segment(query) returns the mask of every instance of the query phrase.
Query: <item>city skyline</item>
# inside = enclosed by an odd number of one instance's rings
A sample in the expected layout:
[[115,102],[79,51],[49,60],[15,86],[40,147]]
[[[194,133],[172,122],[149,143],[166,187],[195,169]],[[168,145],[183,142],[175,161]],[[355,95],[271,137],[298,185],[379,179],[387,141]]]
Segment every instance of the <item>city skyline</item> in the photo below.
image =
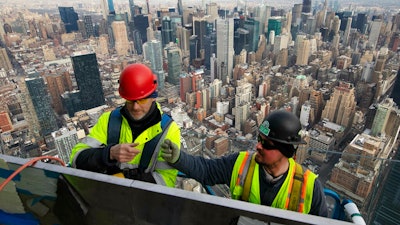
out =
[[[264,0],[237,0],[233,2],[228,0],[206,1],[207,0],[199,1],[194,0],[192,1],[184,1],[183,4],[186,5],[197,5],[213,3],[224,4],[224,8],[226,3],[231,3],[228,5],[242,5],[246,4],[251,7],[257,6],[262,3],[272,6],[277,7],[283,7],[292,6],[295,4],[301,4],[303,0],[285,0],[281,1],[275,0],[270,1]],[[97,5],[101,4],[101,0],[91,0],[87,1],[75,0],[60,0],[56,2],[49,0],[34,1],[24,0],[1,0],[0,5],[11,6],[16,7],[17,5],[22,4],[25,6],[43,6],[47,5],[56,6],[70,6],[78,4],[90,4]],[[357,7],[367,7],[371,8],[373,7],[380,8],[384,7],[388,5],[395,6],[399,6],[400,4],[397,0],[382,0],[378,2],[373,0],[328,0],[329,3],[337,2],[345,8],[350,6]],[[175,7],[178,1],[174,0],[167,0],[162,2],[154,1],[148,1],[152,7],[166,7],[170,6]],[[146,0],[137,0],[139,1],[134,1],[136,5],[146,6]],[[128,4],[128,0],[114,0],[114,4]],[[316,2],[323,3],[323,0],[316,1],[314,0],[313,5]]]
[[[140,62],[152,68],[160,83],[159,98],[161,106],[168,112],[183,130],[182,138],[186,151],[208,157],[218,157],[233,151],[254,149],[257,135],[257,127],[270,112],[277,110],[287,110],[300,118],[303,126],[302,134],[309,144],[298,148],[297,160],[320,175],[330,187],[343,194],[350,191],[364,214],[371,210],[370,203],[380,196],[373,190],[391,163],[400,163],[391,158],[396,154],[397,140],[400,123],[400,110],[390,97],[395,81],[399,80],[400,56],[400,8],[367,7],[357,0],[353,8],[343,6],[335,9],[319,5],[312,11],[310,5],[302,6],[302,1],[283,1],[281,5],[288,3],[286,9],[266,4],[259,7],[225,11],[217,4],[210,4],[207,13],[195,7],[185,8],[188,2],[183,2],[183,9],[177,6],[178,1],[170,3],[171,8],[152,6],[150,15],[142,8],[135,6],[125,7],[129,1],[114,0],[116,12],[105,10],[108,4],[95,1],[82,2],[78,1],[43,1],[30,4],[18,0],[11,6],[2,8],[1,22],[0,73],[2,124],[2,153],[24,157],[59,151],[63,158],[68,160],[71,143],[85,137],[100,114],[125,104],[118,93],[118,80],[120,72],[129,64]],[[34,73],[43,77],[38,84],[27,82],[27,75]],[[51,97],[52,113],[48,104],[40,110],[41,99],[47,99],[46,90]],[[18,4],[36,8],[31,12],[18,9]],[[24,140],[18,150],[13,143]],[[67,137],[62,136],[67,127],[71,131]],[[48,113],[58,118],[45,120]],[[381,4],[397,4],[392,1],[382,1]],[[141,6],[145,1],[134,1]],[[258,1],[248,1],[248,6]],[[238,2],[230,2],[234,7]]]

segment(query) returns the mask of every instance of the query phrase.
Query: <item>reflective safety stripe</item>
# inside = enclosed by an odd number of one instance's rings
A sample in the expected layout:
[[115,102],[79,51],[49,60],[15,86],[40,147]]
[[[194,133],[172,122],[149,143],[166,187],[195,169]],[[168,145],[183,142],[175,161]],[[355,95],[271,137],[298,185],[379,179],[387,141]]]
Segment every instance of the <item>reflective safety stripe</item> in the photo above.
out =
[[243,189],[243,193],[241,198],[242,200],[247,202],[249,200],[252,182],[253,182],[253,178],[255,167],[256,161],[255,163],[255,158],[256,154],[254,153],[246,160],[251,162],[249,164],[247,161],[247,165],[248,163],[246,170],[246,177],[244,181]]
[[[152,172],[156,169],[164,170],[167,169],[174,169],[174,168],[170,166],[167,162],[163,161],[157,161],[156,166],[155,165],[154,170],[150,171]],[[139,165],[138,164],[122,163],[117,163],[117,165],[121,170],[124,169],[135,169],[139,167]]]
[[81,142],[88,145],[92,148],[97,148],[102,146],[104,144],[100,142],[96,139],[89,136],[88,136],[84,138]]
[[174,168],[170,166],[167,162],[163,161],[157,161],[155,168],[156,169],[164,170],[169,169],[174,169]]
[[125,169],[134,169],[138,168],[139,165],[137,164],[123,163],[119,163],[118,161],[117,166],[118,167],[122,170]]
[[311,172],[310,170],[306,170],[306,172],[304,174],[304,178],[302,188],[301,190],[300,201],[298,212],[299,212],[303,213],[304,211],[304,204],[306,196],[307,184],[309,175]]
[[[304,171],[300,164],[298,164],[291,158],[289,158],[289,168],[288,173],[280,189],[272,202],[271,206],[277,208],[286,209],[299,212],[299,210],[306,214],[310,213],[312,203],[315,180],[318,177],[308,169]],[[292,204],[297,207],[293,208],[295,209],[290,208],[290,201],[292,201],[292,197],[297,195],[297,204]],[[301,172],[295,179],[295,173]],[[300,183],[299,178],[300,178],[302,184],[297,185],[294,183]],[[303,175],[307,174],[307,176]]]
[[243,161],[240,167],[239,172],[238,178],[236,184],[237,185],[241,186],[242,188],[244,184],[244,179],[247,174],[247,170],[249,165],[248,166],[247,160],[249,157],[249,152],[246,152],[245,156],[244,157]]
[[161,175],[162,174],[160,174],[156,172],[152,172],[152,175],[157,184],[161,185],[166,186],[166,182],[165,181]]
[[160,151],[160,146],[164,140],[166,135],[167,135],[169,128],[172,123],[171,122],[166,125],[168,126],[164,128],[162,132],[163,132],[161,137],[158,140],[158,142],[153,153],[152,157],[151,157],[149,165],[151,165],[146,168],[145,173],[153,172],[157,164],[160,163],[157,159]]

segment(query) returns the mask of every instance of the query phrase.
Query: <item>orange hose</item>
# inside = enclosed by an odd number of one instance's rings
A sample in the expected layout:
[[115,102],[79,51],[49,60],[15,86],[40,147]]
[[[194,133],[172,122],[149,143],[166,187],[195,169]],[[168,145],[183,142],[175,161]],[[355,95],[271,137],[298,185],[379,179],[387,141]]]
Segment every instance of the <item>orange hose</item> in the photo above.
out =
[[62,166],[65,166],[65,163],[60,159],[56,157],[50,156],[42,156],[34,158],[23,165],[16,170],[5,180],[0,184],[0,191],[2,191],[5,186],[19,173],[24,169],[29,166],[33,166],[37,161],[44,159],[49,159],[58,161]]

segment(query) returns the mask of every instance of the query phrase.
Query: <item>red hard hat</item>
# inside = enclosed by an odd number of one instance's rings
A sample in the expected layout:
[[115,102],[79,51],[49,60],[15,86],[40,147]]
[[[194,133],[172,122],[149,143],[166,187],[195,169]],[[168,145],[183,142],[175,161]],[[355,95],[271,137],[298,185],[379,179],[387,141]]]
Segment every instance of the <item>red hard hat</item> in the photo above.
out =
[[140,99],[147,97],[153,93],[157,88],[157,77],[155,76],[150,68],[143,64],[131,64],[126,67],[121,73],[119,80],[119,93],[121,97],[127,100],[132,100],[132,101]]

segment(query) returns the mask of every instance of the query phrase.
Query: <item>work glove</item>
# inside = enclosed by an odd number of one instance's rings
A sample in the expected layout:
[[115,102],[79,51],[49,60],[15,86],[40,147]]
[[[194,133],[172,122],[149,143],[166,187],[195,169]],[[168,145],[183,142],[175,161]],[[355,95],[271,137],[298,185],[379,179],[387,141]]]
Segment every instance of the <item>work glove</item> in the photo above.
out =
[[180,150],[177,145],[172,142],[168,139],[166,139],[161,145],[161,157],[166,161],[173,164],[174,163],[179,159],[180,154]]

